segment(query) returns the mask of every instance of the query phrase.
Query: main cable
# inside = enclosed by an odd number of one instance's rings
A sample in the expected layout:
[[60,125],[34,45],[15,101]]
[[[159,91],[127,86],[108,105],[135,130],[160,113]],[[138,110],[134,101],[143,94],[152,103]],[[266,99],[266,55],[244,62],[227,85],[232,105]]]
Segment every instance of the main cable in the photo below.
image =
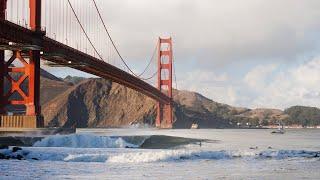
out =
[[68,0],[69,5],[73,13],[76,18],[77,21],[86,37],[92,47],[102,61],[103,61],[103,59],[101,55],[99,53],[96,48],[93,44],[87,33],[84,28],[79,19],[70,1],[71,0]]
[[139,77],[143,75],[147,70],[151,64],[154,59],[154,57],[156,53],[156,51],[158,47],[158,42],[157,45],[156,45],[151,57],[147,65],[143,71],[141,71],[143,72],[139,74]]
[[[117,53],[122,61],[131,73],[135,76],[141,79],[142,80],[148,80],[152,78],[156,75],[157,72],[152,75],[151,77],[145,78],[141,78],[134,73],[127,64],[122,57],[120,53],[116,47],[114,42],[111,37],[108,31],[100,13],[96,3],[95,0],[93,0],[95,7],[98,13],[100,19],[103,24],[104,28],[108,35],[111,42]],[[68,0],[68,3],[77,21],[86,37],[86,38],[89,42],[92,47],[102,61],[103,61],[103,59],[99,52],[98,52],[96,48],[92,42],[86,31],[81,23],[79,18],[76,13],[75,10],[72,5],[70,1],[71,0]],[[153,58],[151,58],[150,62],[149,62],[148,66],[150,65]],[[153,53],[152,57],[153,57],[155,53]],[[147,67],[146,69],[143,71],[146,71]]]
[[133,72],[124,59],[120,53],[114,42],[114,41],[111,36],[105,23],[100,12],[96,2],[95,0],[92,0],[96,10],[99,16],[99,18],[103,25],[104,29],[108,36],[117,54],[120,58],[121,60],[129,71],[135,76],[143,80],[147,80],[152,78],[152,76],[148,78],[140,78],[146,71],[147,69],[150,65],[153,59],[156,49],[156,47],[151,58],[148,64],[144,70],[143,71],[143,72],[138,75]]
[[121,60],[131,73],[135,76],[139,77],[139,76],[135,74],[124,60],[116,46],[104,22],[100,12],[95,1],[96,0],[92,0],[94,4],[96,10],[102,23],[107,34],[113,46]]

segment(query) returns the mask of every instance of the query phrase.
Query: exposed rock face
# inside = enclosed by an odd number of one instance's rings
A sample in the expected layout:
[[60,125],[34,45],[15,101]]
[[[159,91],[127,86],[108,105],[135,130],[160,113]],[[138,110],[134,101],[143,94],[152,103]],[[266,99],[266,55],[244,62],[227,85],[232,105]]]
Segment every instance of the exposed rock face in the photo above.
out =
[[176,123],[175,121],[174,127],[179,128],[190,128],[194,122],[195,123],[198,124],[200,128],[223,128],[233,126],[229,122],[225,113],[230,113],[233,108],[227,105],[215,102],[199,94],[194,92],[184,91],[174,91],[174,101],[176,102],[175,111]]
[[86,79],[87,78],[82,77],[74,76],[67,75],[69,76],[66,76],[63,80],[63,81],[68,82],[74,85],[75,85]]
[[150,122],[155,116],[154,106],[155,104],[153,100],[135,91],[103,79],[89,79],[69,89],[52,100],[43,106],[43,112],[46,124],[50,126],[77,127],[115,127],[122,126],[137,122]]
[[73,84],[66,82],[58,78],[43,70],[41,71],[40,86],[40,104],[43,105],[51,100],[58,95],[59,95],[67,90],[73,86]]
[[[142,94],[130,89],[103,79],[88,79],[64,92],[43,106],[43,112],[46,124],[50,126],[77,127],[116,127],[139,123],[144,123],[153,124],[156,114],[156,102]],[[190,128],[193,123],[197,123],[201,127],[213,128],[214,127],[230,127],[229,121],[221,114],[222,110],[229,112],[234,109],[230,106],[214,102],[194,92],[182,91],[174,91],[175,109],[174,113],[175,119],[174,128]]]

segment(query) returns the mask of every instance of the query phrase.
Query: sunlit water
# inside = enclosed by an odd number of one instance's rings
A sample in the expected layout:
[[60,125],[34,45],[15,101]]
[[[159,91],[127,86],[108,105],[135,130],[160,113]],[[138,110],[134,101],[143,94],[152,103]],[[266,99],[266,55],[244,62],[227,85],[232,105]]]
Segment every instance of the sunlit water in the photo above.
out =
[[[320,179],[320,130],[310,129],[287,130],[284,135],[270,134],[271,130],[263,129],[250,130],[228,129],[171,130],[137,129],[114,129],[90,131],[83,131],[77,135],[61,136],[51,136],[34,145],[38,147],[23,148],[26,154],[27,160],[20,161],[16,160],[0,160],[0,179],[32,179],[36,178],[43,179],[161,179]],[[134,142],[128,142],[121,138],[109,136],[132,136],[134,135],[164,135],[204,139],[215,140],[209,142],[195,143],[168,149],[141,149],[137,148],[144,139]],[[39,161],[31,159],[36,157]]]

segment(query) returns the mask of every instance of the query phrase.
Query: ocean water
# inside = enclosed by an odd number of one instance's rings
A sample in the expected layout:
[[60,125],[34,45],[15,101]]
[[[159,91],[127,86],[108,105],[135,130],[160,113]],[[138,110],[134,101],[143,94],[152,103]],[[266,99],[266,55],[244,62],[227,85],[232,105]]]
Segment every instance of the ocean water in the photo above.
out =
[[[320,129],[288,129],[285,134],[270,134],[271,130],[265,129],[205,129],[183,130],[167,130],[127,128],[128,129],[80,129],[77,134],[48,136],[41,141],[35,143],[33,147],[23,147],[22,151],[16,152],[25,155],[26,160],[0,160],[0,179],[320,179]],[[184,137],[193,139],[180,139],[176,137]],[[2,150],[2,154],[11,152]],[[176,142],[180,145],[172,146]],[[40,160],[31,159],[36,158]]]

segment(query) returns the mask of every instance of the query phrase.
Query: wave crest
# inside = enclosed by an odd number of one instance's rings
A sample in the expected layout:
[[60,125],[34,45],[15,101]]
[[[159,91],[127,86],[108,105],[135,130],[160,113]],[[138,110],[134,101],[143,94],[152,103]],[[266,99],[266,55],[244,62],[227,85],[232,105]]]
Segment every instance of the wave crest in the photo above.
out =
[[69,135],[59,135],[49,136],[45,138],[40,141],[38,141],[32,146],[37,147],[61,147],[80,148],[116,148],[139,147],[139,145],[132,144],[127,142],[123,139],[120,137],[110,137],[98,136],[90,134],[73,134]]

